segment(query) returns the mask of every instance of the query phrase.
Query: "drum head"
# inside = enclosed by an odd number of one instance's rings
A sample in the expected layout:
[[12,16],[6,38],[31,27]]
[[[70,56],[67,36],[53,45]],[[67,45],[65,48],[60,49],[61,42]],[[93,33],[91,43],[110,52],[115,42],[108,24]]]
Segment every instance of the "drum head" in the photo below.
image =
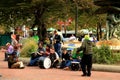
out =
[[78,62],[71,62],[70,70],[71,69],[73,71],[79,71],[80,69],[80,63]]
[[51,60],[49,58],[45,58],[44,61],[43,65],[45,69],[47,69],[51,67]]

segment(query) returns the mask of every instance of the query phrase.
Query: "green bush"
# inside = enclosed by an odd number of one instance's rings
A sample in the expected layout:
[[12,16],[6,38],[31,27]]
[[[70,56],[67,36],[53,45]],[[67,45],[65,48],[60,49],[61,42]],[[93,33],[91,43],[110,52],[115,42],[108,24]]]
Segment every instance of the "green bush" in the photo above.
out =
[[114,57],[112,52],[109,46],[105,45],[103,45],[99,48],[95,47],[93,50],[94,54],[93,52],[93,62],[96,63],[109,64],[114,63]]
[[116,65],[117,63],[120,64],[120,53],[113,53],[113,55],[114,58],[113,58]]
[[21,50],[20,55],[22,57],[30,57],[30,56],[32,52],[36,52],[38,47],[37,43],[33,38],[29,38],[22,41],[23,46]]

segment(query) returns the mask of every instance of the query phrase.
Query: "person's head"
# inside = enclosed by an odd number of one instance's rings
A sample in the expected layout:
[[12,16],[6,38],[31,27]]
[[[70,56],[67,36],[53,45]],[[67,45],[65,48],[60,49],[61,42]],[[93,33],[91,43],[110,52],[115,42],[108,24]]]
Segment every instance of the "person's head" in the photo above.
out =
[[74,34],[71,34],[71,36],[74,36]]
[[11,45],[9,42],[5,45],[8,47]]
[[67,52],[67,50],[65,49],[63,49],[63,54],[66,54]]
[[39,48],[42,48],[43,47],[43,43],[40,42],[38,45]]
[[53,54],[55,53],[55,51],[54,47],[51,47],[50,49],[50,53]]
[[47,38],[46,36],[45,40],[49,40],[48,36]]
[[50,43],[49,45],[48,43],[46,46],[46,49],[50,49],[51,47]]
[[54,32],[55,35],[58,34],[56,30]]

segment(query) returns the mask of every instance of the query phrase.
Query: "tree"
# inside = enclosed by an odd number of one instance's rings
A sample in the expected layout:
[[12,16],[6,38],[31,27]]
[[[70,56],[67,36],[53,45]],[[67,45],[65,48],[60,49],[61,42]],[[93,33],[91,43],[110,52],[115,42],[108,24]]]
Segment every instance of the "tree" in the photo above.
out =
[[[40,39],[40,40],[44,40],[44,39],[46,36],[46,28],[52,23],[56,24],[58,20],[61,20],[65,22],[69,17],[73,18],[73,21],[76,20],[75,16],[76,12],[76,5],[78,8],[78,16],[77,15],[76,17],[78,17],[78,21],[77,20],[78,25],[77,30],[85,27],[83,26],[87,24],[88,26],[84,28],[92,27],[96,27],[95,24],[97,24],[96,18],[97,17],[93,15],[94,10],[96,6],[94,6],[92,0],[8,0],[10,1],[5,0],[1,0],[0,3],[0,20],[1,24],[3,24],[8,27],[11,27],[22,24],[25,24],[26,20],[31,19],[32,28],[37,27],[38,29],[38,35]],[[75,22],[73,22],[71,26],[72,29],[76,27],[74,27]]]
[[[52,12],[53,13],[58,12],[62,12],[62,11],[64,7],[63,8],[64,4],[63,6],[64,2],[64,0],[17,0],[17,1],[15,0],[11,1],[1,0],[0,2],[1,6],[0,6],[2,10],[1,11],[2,14],[1,15],[3,18],[0,20],[2,20],[4,21],[1,23],[5,23],[9,22],[11,24],[16,23],[16,21],[22,19],[24,21],[25,21],[24,19],[29,17],[29,15],[32,16],[30,15],[34,16],[34,25],[33,23],[32,27],[33,29],[36,25],[38,28],[38,35],[40,38],[40,40],[44,40],[44,39],[46,36],[46,26],[45,24],[47,19],[48,19],[47,15],[48,17],[48,13]],[[8,13],[4,12],[5,10],[9,12]],[[9,20],[4,20],[3,19],[6,19],[9,18]],[[5,15],[6,15],[5,18],[2,16]],[[3,5],[6,4],[8,5]],[[57,15],[59,15],[58,13]],[[22,18],[19,18],[20,17]]]
[[[24,5],[25,3],[29,3],[30,0],[25,1],[23,0],[11,0],[13,1],[9,0],[10,1],[6,0],[0,0],[0,25],[4,25],[2,26],[7,27],[8,32],[10,29],[10,27],[15,27],[18,23],[18,21],[20,25],[22,23],[25,21],[23,19],[27,18],[29,15],[26,13],[29,11],[25,10],[29,7]],[[22,4],[22,6],[19,5]]]

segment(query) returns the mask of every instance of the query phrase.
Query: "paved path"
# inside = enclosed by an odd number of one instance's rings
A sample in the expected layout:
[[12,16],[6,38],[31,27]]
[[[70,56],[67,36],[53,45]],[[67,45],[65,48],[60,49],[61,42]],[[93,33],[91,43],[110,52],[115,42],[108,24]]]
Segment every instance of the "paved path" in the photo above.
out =
[[2,77],[0,77],[0,80],[120,80],[120,73],[104,72],[96,71],[92,71],[92,76],[90,77],[83,77],[79,76],[83,73],[80,71],[69,71],[57,69],[41,69],[38,67],[27,67],[26,65],[25,69],[8,69],[7,66],[7,62],[3,61],[4,56],[3,53],[0,52],[0,74],[2,74]]

